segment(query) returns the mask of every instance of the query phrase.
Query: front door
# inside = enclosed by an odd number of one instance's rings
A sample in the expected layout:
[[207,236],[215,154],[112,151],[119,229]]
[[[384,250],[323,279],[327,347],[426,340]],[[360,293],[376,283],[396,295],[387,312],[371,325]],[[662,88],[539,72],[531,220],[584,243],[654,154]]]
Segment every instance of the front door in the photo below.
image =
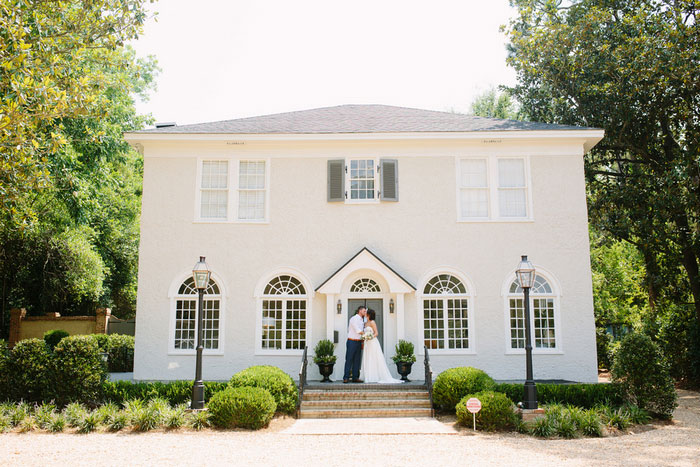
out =
[[376,313],[375,323],[376,323],[379,336],[380,345],[383,349],[384,338],[383,325],[383,299],[348,299],[348,320],[355,315],[357,308],[361,306],[364,306],[375,311]]

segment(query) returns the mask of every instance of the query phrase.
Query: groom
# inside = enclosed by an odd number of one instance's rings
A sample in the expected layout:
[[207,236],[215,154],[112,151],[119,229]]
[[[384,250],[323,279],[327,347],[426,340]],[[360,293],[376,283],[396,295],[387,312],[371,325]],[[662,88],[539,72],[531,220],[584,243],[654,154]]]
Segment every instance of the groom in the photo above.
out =
[[349,321],[348,330],[348,337],[346,345],[345,367],[344,372],[343,383],[349,383],[350,379],[355,383],[361,383],[363,380],[359,380],[362,354],[362,335],[364,327],[364,322],[367,311],[366,306],[359,306],[356,313]]

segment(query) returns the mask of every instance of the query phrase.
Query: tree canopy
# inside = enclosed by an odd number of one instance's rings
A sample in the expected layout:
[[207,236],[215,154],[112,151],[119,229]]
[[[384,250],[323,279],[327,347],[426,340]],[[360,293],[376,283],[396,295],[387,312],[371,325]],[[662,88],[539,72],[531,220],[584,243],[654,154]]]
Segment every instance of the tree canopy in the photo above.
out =
[[700,275],[698,271],[700,256],[700,27],[697,23],[700,3],[690,0],[582,0],[567,2],[555,0],[511,0],[518,14],[505,29],[510,41],[508,62],[517,72],[518,84],[510,90],[532,120],[605,128],[605,138],[586,156],[586,170],[590,195],[590,218],[595,228],[635,245],[642,254],[646,272],[645,280],[653,310],[660,294],[672,295],[676,303],[691,303],[700,322]]

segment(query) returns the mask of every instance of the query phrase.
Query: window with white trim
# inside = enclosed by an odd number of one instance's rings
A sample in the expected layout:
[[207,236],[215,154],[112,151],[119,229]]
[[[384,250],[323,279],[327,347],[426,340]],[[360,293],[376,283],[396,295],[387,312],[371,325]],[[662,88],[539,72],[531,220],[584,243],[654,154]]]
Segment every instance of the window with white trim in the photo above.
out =
[[[193,278],[189,277],[181,284],[175,297],[175,312],[173,343],[173,350],[194,350],[196,346],[196,339],[197,325],[196,314],[198,298],[198,291],[195,287]],[[204,293],[203,308],[203,339],[202,343],[205,350],[218,350],[220,346],[219,336],[220,330],[221,294],[218,286],[211,278],[209,284]]]
[[530,207],[530,189],[528,181],[527,158],[512,158],[484,157],[482,158],[466,158],[458,160],[458,212],[459,220],[469,221],[496,220],[512,220],[527,219],[531,218]]
[[377,166],[375,159],[351,159],[348,166],[347,175],[348,199],[352,201],[362,202],[363,201],[374,201],[378,199]]
[[290,275],[281,275],[272,279],[265,287],[262,298],[261,321],[262,328],[261,339],[261,349],[266,350],[300,350],[306,346],[307,326],[307,295],[305,287],[298,279]]
[[199,198],[197,218],[201,221],[223,221],[256,222],[265,221],[267,217],[269,192],[268,171],[267,160],[203,160],[200,167],[199,192]]
[[367,293],[372,293],[381,292],[381,288],[375,281],[369,278],[362,278],[357,280],[352,284],[350,288],[350,292]]
[[239,174],[238,195],[239,199],[238,208],[238,219],[243,220],[264,220],[265,216],[265,202],[266,186],[265,161],[239,161]]
[[[533,332],[533,348],[538,349],[557,349],[556,312],[556,296],[551,286],[545,278],[540,275],[536,275],[535,281],[530,290],[531,328]],[[510,285],[508,295],[508,308],[510,328],[510,349],[525,349],[525,322],[523,290],[520,286],[519,280],[516,278]]]
[[228,212],[228,199],[229,195],[228,184],[228,161],[203,161],[201,170],[200,213],[201,218],[206,219],[226,219]]
[[470,348],[469,335],[469,294],[463,283],[457,278],[450,274],[439,274],[430,279],[423,290],[423,325],[424,343],[427,348],[433,350],[465,350]]

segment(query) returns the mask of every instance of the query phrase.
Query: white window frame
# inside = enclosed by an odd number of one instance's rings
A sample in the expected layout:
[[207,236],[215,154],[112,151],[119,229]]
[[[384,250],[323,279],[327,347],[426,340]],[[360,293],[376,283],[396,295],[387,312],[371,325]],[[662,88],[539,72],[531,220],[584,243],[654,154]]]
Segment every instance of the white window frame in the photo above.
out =
[[[418,301],[418,331],[421,344],[418,350],[418,354],[421,355],[425,354],[423,347],[425,338],[424,313],[424,300],[440,299],[444,300],[453,299],[466,299],[467,303],[468,317],[469,347],[465,349],[428,349],[431,355],[476,355],[475,309],[476,295],[474,286],[471,280],[464,274],[456,269],[447,267],[442,268],[434,269],[425,274],[420,282],[416,293]],[[448,274],[460,280],[464,286],[467,292],[466,294],[448,295],[430,295],[424,294],[425,287],[430,280],[439,274]],[[447,344],[447,338],[448,328],[445,327],[445,341]],[[447,320],[447,310],[445,307],[445,326]]]
[[[194,214],[194,223],[235,223],[258,224],[268,224],[270,212],[270,168],[271,166],[269,158],[197,158],[196,188]],[[265,162],[265,207],[263,219],[238,219],[239,195],[240,185],[239,187],[240,162]],[[218,162],[223,161],[228,162],[228,206],[226,218],[205,218],[201,217],[202,169],[204,162]]]
[[[472,156],[459,156],[455,158],[457,222],[462,223],[495,222],[512,222],[516,223],[525,222],[534,222],[532,195],[532,186],[529,156],[508,156],[486,155],[474,155]],[[501,217],[499,213],[499,184],[498,161],[502,159],[514,159],[523,160],[525,181],[526,204],[527,214],[525,217]],[[488,217],[462,217],[461,202],[462,181],[461,180],[461,160],[477,159],[486,161],[487,174],[488,202]]]
[[[536,274],[540,276],[546,280],[552,290],[552,294],[533,294],[532,289],[529,297],[530,301],[530,322],[532,350],[533,354],[563,354],[563,337],[561,323],[561,289],[558,283],[550,273],[544,271],[535,265]],[[555,340],[555,348],[538,348],[535,344],[535,332],[534,299],[544,298],[553,299],[554,306]],[[510,286],[517,279],[514,271],[509,277],[502,290],[504,310],[505,338],[505,353],[512,355],[520,355],[525,354],[525,348],[511,348],[511,342],[510,309],[510,299],[515,298],[524,299],[524,293],[510,293]]]
[[[313,339],[312,332],[313,302],[314,292],[307,277],[299,271],[293,268],[279,268],[266,275],[258,282],[255,291],[256,303],[255,314],[256,312],[255,349],[255,355],[270,356],[301,356],[304,349],[271,349],[262,347],[262,326],[263,302],[266,300],[306,300],[306,346],[310,347]],[[268,283],[280,275],[286,275],[294,277],[301,283],[304,288],[306,293],[302,295],[285,294],[273,295],[265,295],[264,290]],[[285,324],[285,328],[283,328],[283,343],[285,338],[286,320],[282,319]]]
[[[379,204],[380,202],[379,195],[380,197],[380,178],[379,165],[380,161],[378,158],[368,157],[355,157],[351,158],[345,159],[345,204]],[[374,199],[351,199],[351,161],[369,161],[371,160],[374,164]]]
[[[196,338],[198,330],[198,319],[195,319],[195,348],[191,349],[175,349],[176,309],[178,300],[187,299],[191,299],[198,300],[198,295],[182,295],[178,294],[178,290],[185,280],[193,275],[190,270],[187,273],[180,274],[177,279],[172,282],[168,294],[170,300],[169,313],[168,355],[196,355]],[[223,286],[223,281],[216,275],[212,272],[211,279],[218,286],[220,295],[205,295],[204,300],[214,298],[219,300],[219,349],[203,349],[203,355],[212,356],[221,356],[224,354],[225,340],[225,317],[227,312],[226,305],[226,292]],[[199,313],[198,307],[195,312]]]

